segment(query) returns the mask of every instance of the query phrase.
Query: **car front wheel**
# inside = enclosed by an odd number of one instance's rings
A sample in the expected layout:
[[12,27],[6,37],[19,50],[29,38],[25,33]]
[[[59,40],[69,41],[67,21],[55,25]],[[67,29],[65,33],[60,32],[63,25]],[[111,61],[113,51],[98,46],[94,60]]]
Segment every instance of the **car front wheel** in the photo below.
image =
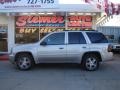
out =
[[28,70],[29,69],[34,65],[32,56],[28,54],[19,54],[16,59],[16,63],[17,67],[21,70]]

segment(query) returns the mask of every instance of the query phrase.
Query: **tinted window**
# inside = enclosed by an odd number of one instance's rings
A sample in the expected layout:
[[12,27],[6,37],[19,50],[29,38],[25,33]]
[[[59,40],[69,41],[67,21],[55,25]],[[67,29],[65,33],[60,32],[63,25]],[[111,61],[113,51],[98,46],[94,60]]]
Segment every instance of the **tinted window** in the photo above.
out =
[[93,32],[87,32],[87,34],[90,39],[92,43],[108,43],[108,41],[105,36],[101,33]]
[[66,33],[55,33],[53,34],[52,34],[45,39],[44,42],[48,43],[46,44],[49,45],[63,45],[64,44],[65,34]]
[[85,38],[84,37],[82,33],[80,32],[69,32],[68,35],[69,41],[68,39],[69,44],[86,44]]

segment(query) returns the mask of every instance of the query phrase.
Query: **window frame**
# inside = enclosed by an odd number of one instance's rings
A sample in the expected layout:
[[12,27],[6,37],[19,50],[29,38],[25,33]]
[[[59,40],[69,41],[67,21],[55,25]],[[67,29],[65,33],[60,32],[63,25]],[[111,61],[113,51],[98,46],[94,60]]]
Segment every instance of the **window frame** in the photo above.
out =
[[45,42],[45,38],[46,39],[52,35],[54,34],[58,34],[63,33],[64,35],[64,43],[62,44],[46,44],[49,45],[65,45],[66,39],[66,35],[65,34],[67,33],[63,32],[57,32],[49,34],[42,39],[40,43]]
[[69,33],[81,33],[84,39],[85,43],[73,43],[76,44],[87,44],[86,38],[85,37],[83,33],[81,32],[76,32],[72,31],[74,32],[68,32],[67,35],[67,43],[68,45],[72,45],[74,44],[70,44],[69,41]]
[[[86,34],[89,39],[90,43],[94,44],[107,43],[108,43],[108,40],[103,33],[97,32],[86,32]],[[89,33],[96,34],[100,34],[104,36],[105,37],[104,40],[105,38],[107,42],[93,42],[88,34],[91,34]]]

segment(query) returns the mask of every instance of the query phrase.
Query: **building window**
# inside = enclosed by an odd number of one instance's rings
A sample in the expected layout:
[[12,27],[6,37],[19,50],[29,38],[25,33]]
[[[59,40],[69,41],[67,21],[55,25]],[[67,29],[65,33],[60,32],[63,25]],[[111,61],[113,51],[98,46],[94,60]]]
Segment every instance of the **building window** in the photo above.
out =
[[54,31],[61,31],[65,30],[65,17],[63,16],[16,16],[15,19],[15,43],[19,44],[30,43],[36,42],[40,40],[42,38],[47,34]]
[[24,43],[30,43],[37,42],[39,39],[39,29],[35,28],[20,28],[16,29],[16,35],[15,36],[16,40],[15,38],[15,43],[23,44]]
[[8,48],[7,43],[8,45],[7,38],[8,38],[7,34],[8,26],[6,25],[0,25],[0,52],[7,52],[8,50]]

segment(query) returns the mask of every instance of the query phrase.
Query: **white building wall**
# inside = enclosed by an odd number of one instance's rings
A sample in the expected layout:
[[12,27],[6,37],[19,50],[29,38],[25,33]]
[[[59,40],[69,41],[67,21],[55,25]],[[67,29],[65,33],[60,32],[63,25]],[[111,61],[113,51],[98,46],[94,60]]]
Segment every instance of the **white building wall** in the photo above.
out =
[[9,16],[8,21],[8,53],[10,53],[11,49],[11,48],[15,46],[15,29],[14,20],[14,16]]
[[0,24],[4,24],[8,25],[8,17],[5,15],[0,15]]

